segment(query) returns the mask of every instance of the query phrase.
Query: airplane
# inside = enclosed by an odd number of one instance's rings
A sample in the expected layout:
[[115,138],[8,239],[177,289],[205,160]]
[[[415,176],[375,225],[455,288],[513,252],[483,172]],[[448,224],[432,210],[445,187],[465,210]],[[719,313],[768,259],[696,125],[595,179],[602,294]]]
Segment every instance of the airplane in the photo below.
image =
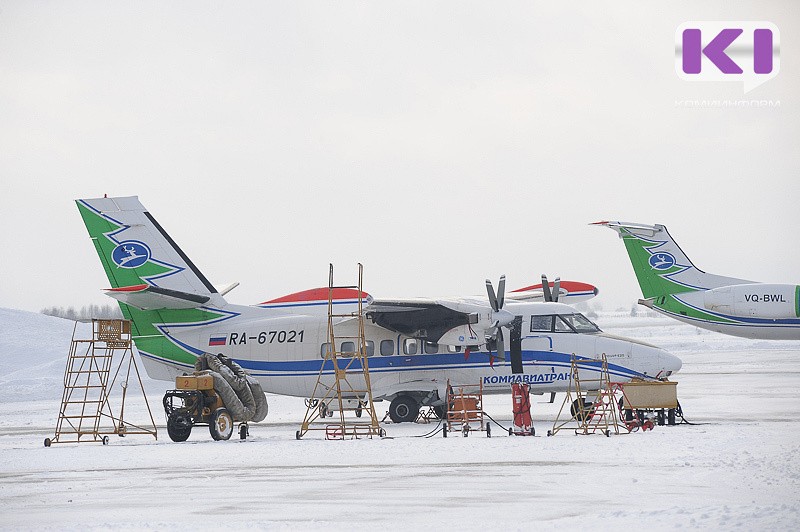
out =
[[[595,359],[605,353],[611,378],[622,383],[631,379],[662,380],[680,369],[681,360],[656,346],[607,334],[574,308],[558,300],[579,301],[595,296],[597,289],[590,284],[558,280],[525,287],[505,295],[505,281],[502,277],[496,293],[487,280],[487,297],[400,300],[378,299],[352,288],[335,288],[331,296],[338,315],[355,311],[361,297],[373,400],[389,401],[389,417],[396,423],[415,421],[422,406],[431,406],[440,418],[444,417],[447,385],[482,384],[484,393],[509,393],[512,382],[528,383],[534,395],[568,390],[572,354]],[[306,290],[253,305],[230,304],[223,296],[237,284],[219,290],[207,279],[135,196],[75,200],[111,286],[104,293],[118,301],[124,317],[132,321],[133,340],[150,378],[170,381],[193,368],[196,358],[206,352],[221,353],[233,359],[259,381],[264,392],[309,398],[320,375],[333,381],[333,364],[325,365],[329,287]],[[342,317],[335,325],[338,336],[356,336],[358,319]],[[355,351],[355,345],[340,345],[342,352]],[[510,347],[506,350],[504,329],[508,331]],[[598,380],[597,370],[586,369]]]
[[755,339],[800,340],[800,285],[760,283],[706,273],[695,266],[671,236],[665,226],[611,221],[602,221],[591,224],[607,227],[615,231],[623,241],[644,297],[638,303],[680,321],[724,334]]

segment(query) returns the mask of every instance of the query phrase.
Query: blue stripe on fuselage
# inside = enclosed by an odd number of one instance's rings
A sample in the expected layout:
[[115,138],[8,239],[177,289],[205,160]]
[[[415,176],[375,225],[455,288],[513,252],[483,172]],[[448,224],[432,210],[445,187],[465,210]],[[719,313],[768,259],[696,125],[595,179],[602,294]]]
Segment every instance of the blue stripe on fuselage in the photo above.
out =
[[[470,353],[468,360],[464,360],[464,353],[431,354],[396,356],[375,356],[368,359],[370,373],[375,373],[463,369],[485,369],[494,370],[511,364],[507,361],[503,361],[496,358],[492,367],[488,352]],[[277,362],[273,361],[234,360],[254,376],[268,376],[272,377],[291,376],[306,376],[318,374],[323,363],[322,359]],[[566,368],[571,367],[571,354],[543,351],[522,351],[523,365],[530,366],[554,366]],[[624,366],[608,363],[610,374],[627,378],[645,376]],[[324,369],[323,374],[333,374],[333,363],[329,360]],[[349,370],[360,370],[361,366],[358,360],[353,360]],[[351,362],[349,358],[339,357],[340,368]]]

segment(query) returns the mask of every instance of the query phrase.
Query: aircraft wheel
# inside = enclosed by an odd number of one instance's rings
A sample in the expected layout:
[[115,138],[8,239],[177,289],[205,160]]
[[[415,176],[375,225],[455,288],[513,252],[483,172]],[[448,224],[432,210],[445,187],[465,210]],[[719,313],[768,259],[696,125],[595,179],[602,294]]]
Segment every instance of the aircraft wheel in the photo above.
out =
[[446,403],[441,405],[435,406],[433,408],[434,413],[438,419],[442,420],[446,419],[447,413],[447,407]]
[[187,440],[191,433],[193,423],[191,416],[184,412],[178,411],[173,411],[169,416],[167,422],[167,431],[171,440],[175,442],[182,442]]
[[588,418],[591,413],[593,409],[593,404],[585,399],[580,399],[580,398],[573,401],[571,405],[570,410],[572,417],[580,421],[584,421]]
[[209,425],[209,430],[211,435],[214,440],[228,440],[231,436],[234,430],[234,424],[232,416],[226,408],[222,407],[217,409],[212,413]]
[[420,406],[418,402],[409,396],[401,395],[392,400],[389,410],[390,419],[395,423],[411,422],[415,421],[419,413]]

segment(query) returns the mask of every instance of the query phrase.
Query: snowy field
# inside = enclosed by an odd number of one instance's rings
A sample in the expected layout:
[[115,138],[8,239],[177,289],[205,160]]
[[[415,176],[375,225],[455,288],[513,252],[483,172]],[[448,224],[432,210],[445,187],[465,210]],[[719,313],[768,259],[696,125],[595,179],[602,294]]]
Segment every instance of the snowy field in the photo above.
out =
[[[491,439],[478,432],[466,439],[459,436],[423,438],[435,425],[386,425],[387,439],[327,442],[314,432],[299,442],[293,437],[306,411],[301,399],[269,395],[270,414],[265,422],[252,426],[250,439],[213,442],[205,427],[196,427],[188,443],[172,443],[166,435],[161,398],[169,383],[144,379],[159,432],[159,441],[147,436],[114,437],[108,446],[92,443],[43,447],[43,439],[53,436],[61,397],[63,370],[73,326],[70,321],[0,308],[0,502],[0,528],[8,530],[47,529],[366,529],[413,530],[431,526],[470,530],[573,529],[608,530],[620,527],[675,529],[797,530],[800,526],[800,427],[794,406],[800,382],[800,343],[753,341],[723,336],[661,318],[603,314],[596,320],[603,330],[660,345],[683,359],[683,369],[675,378],[686,418],[693,423],[616,436],[577,436],[567,430],[547,438],[564,396],[560,394],[553,405],[533,397],[535,438],[507,437],[497,427]],[[485,400],[488,413],[507,427],[511,418],[511,396],[496,396]],[[130,403],[125,413],[128,419],[142,418],[143,410]],[[388,403],[377,403],[378,411],[383,415]]]

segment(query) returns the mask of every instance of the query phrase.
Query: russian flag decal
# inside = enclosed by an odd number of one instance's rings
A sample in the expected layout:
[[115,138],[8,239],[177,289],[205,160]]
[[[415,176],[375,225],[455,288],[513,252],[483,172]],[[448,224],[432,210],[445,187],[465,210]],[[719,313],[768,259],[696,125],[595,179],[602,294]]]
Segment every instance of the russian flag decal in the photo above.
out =
[[210,337],[208,344],[210,346],[222,346],[227,344],[227,335],[223,336],[214,336]]

